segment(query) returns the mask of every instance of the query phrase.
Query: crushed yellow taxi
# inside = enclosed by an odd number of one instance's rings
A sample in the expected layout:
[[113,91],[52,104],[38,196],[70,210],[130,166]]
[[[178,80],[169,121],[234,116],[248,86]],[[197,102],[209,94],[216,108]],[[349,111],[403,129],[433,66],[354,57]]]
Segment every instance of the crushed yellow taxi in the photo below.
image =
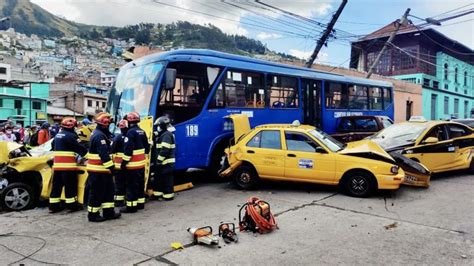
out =
[[320,130],[314,127],[297,123],[289,124],[278,124],[262,125],[250,130],[248,118],[244,115],[231,115],[234,127],[234,145],[226,149],[226,159],[220,172],[220,176],[232,176],[235,184],[242,189],[250,189],[255,187],[260,179],[292,181],[337,185],[349,195],[359,197],[368,197],[375,189],[398,189],[405,177],[405,173],[390,155],[375,143],[369,140],[364,140],[350,143],[346,145],[339,142]]
[[[467,170],[474,171],[474,162],[473,158],[474,148],[474,133],[472,129],[465,125],[459,123],[448,121],[428,121],[422,118],[417,118],[410,121],[392,125],[369,138],[379,145],[392,156],[401,156],[420,163],[430,170],[433,173],[438,173],[455,170]],[[429,186],[429,180],[407,174],[406,183],[421,186]]]

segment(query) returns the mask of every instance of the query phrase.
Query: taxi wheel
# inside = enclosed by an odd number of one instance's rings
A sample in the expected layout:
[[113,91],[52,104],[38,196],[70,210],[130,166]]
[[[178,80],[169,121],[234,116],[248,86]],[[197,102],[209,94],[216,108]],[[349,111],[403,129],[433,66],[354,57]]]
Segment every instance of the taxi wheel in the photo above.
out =
[[241,165],[235,172],[233,178],[234,184],[240,189],[248,190],[256,187],[259,178],[257,173],[254,169],[254,168],[248,165]]
[[23,183],[13,183],[4,188],[0,196],[0,205],[3,210],[12,211],[20,211],[28,209],[32,207],[36,201],[34,190],[30,185]]
[[373,179],[369,174],[362,171],[354,171],[349,173],[348,173],[345,179],[343,184],[345,192],[351,196],[356,197],[367,197],[371,194],[375,187]]

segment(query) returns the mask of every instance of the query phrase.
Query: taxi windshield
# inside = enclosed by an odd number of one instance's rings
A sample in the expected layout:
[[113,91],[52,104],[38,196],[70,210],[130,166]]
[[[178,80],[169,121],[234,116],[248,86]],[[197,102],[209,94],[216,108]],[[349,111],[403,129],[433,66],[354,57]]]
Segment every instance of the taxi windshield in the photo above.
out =
[[336,152],[341,150],[344,149],[345,145],[336,140],[329,135],[322,131],[318,129],[314,129],[309,131],[309,133],[317,139],[333,152]]
[[117,120],[120,120],[126,113],[133,112],[138,112],[142,116],[147,116],[156,80],[159,78],[164,66],[164,62],[155,62],[152,63],[124,68],[119,73],[115,84],[111,90],[108,102],[108,111],[114,115]]
[[402,123],[400,124],[395,124],[389,127],[384,129],[378,133],[373,136],[369,138],[378,144],[383,148],[388,149],[414,143],[419,136],[423,133],[428,126],[426,123]]

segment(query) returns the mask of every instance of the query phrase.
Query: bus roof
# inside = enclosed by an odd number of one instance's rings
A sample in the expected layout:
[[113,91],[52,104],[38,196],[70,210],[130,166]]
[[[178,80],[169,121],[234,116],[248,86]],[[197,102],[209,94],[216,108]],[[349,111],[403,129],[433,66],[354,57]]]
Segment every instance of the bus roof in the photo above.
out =
[[261,71],[309,78],[316,79],[330,80],[358,84],[387,87],[392,87],[391,82],[356,77],[320,71],[312,69],[253,58],[205,49],[181,49],[167,52],[148,55],[128,63],[127,65],[140,65],[158,61],[185,61],[225,66],[238,69],[253,69]]

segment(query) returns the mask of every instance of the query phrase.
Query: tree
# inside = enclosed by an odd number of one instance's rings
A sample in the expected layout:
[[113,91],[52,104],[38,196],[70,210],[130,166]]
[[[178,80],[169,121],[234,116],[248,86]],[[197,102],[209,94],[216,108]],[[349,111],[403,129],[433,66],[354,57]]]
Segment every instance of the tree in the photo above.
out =
[[142,30],[137,32],[135,39],[136,43],[141,44],[143,44],[148,45],[150,42],[151,41],[150,36],[150,30],[148,29],[144,29]]

